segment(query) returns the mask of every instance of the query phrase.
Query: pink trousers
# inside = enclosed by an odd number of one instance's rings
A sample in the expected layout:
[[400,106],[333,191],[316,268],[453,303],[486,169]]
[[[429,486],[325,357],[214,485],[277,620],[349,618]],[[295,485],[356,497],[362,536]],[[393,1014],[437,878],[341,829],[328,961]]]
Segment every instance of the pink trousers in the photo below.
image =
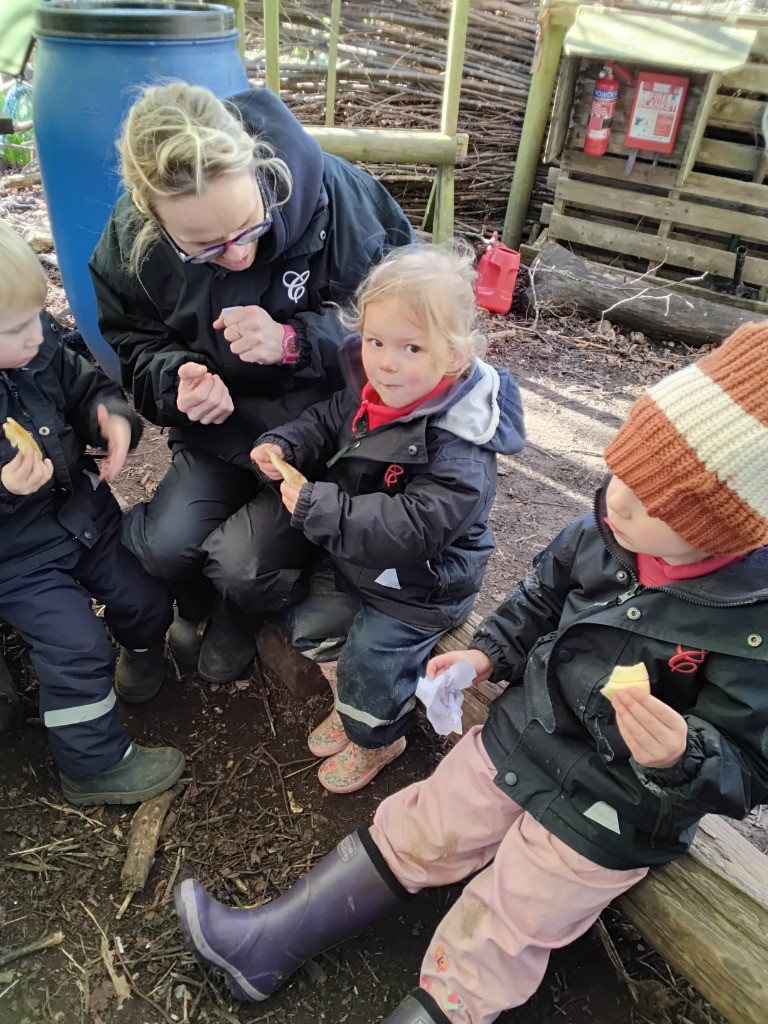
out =
[[412,785],[384,800],[376,813],[370,834],[399,882],[410,891],[454,883],[479,870],[441,922],[429,946],[422,965],[420,984],[455,1024],[490,1024],[505,1009],[521,1005],[537,990],[544,975],[551,949],[571,943],[591,926],[604,908],[616,897],[643,878],[648,869],[611,870],[596,865],[557,839],[493,783],[496,771],[483,746],[480,726],[467,733],[427,780]]

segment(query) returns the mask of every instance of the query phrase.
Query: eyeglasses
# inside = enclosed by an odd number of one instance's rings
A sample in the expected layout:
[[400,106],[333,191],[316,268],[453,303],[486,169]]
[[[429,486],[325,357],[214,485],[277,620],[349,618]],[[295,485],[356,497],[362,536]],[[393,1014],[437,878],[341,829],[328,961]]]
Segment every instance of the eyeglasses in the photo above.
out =
[[257,240],[269,231],[273,222],[271,217],[267,217],[265,220],[245,230],[231,239],[219,244],[207,247],[193,254],[184,253],[171,238],[166,230],[162,229],[167,239],[184,264],[204,264],[212,261],[223,255],[231,246],[240,245],[247,245]]

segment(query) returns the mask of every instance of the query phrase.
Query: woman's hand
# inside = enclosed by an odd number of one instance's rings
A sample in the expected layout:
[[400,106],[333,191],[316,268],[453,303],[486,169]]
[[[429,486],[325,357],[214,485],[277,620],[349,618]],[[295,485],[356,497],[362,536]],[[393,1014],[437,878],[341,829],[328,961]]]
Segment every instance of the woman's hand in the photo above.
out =
[[0,480],[8,492],[17,495],[29,495],[39,490],[50,481],[53,475],[53,468],[51,460],[47,458],[42,460],[32,451],[20,452],[9,462],[5,464],[0,472]]
[[110,483],[118,476],[122,469],[130,447],[132,432],[130,422],[124,417],[118,414],[110,414],[104,405],[100,404],[97,409],[97,417],[99,426],[108,454],[100,463],[99,475],[101,480]]
[[213,374],[202,364],[195,362],[186,362],[178,369],[179,383],[176,407],[193,422],[204,424],[220,424],[230,416],[234,409],[234,405],[227,387],[217,374]]
[[282,480],[282,475],[269,459],[269,451],[281,459],[284,459],[284,454],[279,445],[272,443],[263,443],[254,448],[251,452],[250,457],[257,468],[266,478],[275,481]]
[[232,352],[245,362],[267,365],[280,364],[284,359],[283,340],[284,329],[282,324],[275,322],[272,318],[262,307],[253,305],[238,307],[226,313],[222,312],[212,325],[215,330],[222,330]]
[[459,661],[465,659],[470,661],[476,673],[474,683],[483,682],[491,677],[493,670],[493,664],[485,654],[475,648],[469,650],[453,651],[433,657],[427,664],[427,676],[431,678],[441,673]]
[[688,727],[686,721],[680,714],[658,699],[639,687],[629,687],[616,693],[611,702],[614,708],[618,727],[635,761],[647,768],[666,768],[676,764],[682,757],[687,747]]

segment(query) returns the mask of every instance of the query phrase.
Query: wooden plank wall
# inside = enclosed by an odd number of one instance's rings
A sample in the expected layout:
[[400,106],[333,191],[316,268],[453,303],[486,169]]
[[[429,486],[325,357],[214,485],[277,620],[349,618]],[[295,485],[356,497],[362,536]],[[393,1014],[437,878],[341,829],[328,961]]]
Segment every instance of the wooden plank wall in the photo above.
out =
[[763,299],[768,292],[768,185],[754,180],[766,142],[761,133],[761,119],[768,100],[768,33],[755,48],[750,63],[740,71],[724,77],[713,104],[694,170],[680,188],[676,185],[678,173],[702,94],[704,75],[693,75],[675,151],[651,167],[651,154],[640,151],[631,174],[626,176],[627,154],[623,141],[634,90],[622,83],[608,151],[604,157],[590,157],[583,153],[584,134],[596,76],[601,63],[582,60],[576,79],[576,87],[560,167],[550,170],[549,185],[554,188],[554,203],[545,205],[541,214],[548,238],[567,243],[592,259],[623,264],[632,269],[645,270],[658,266],[657,276],[680,280],[700,277],[706,272],[726,279],[733,276],[737,243],[748,248],[743,280]]

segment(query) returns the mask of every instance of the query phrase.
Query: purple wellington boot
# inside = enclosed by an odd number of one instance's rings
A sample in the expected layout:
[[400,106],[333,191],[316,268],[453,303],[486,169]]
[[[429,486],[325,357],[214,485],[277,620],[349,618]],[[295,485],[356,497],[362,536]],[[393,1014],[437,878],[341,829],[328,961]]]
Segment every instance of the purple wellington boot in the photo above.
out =
[[429,994],[422,989],[415,989],[381,1024],[451,1024],[450,1020],[441,1010]]
[[357,934],[410,895],[398,882],[370,837],[366,827],[347,837],[277,900],[253,909],[230,909],[212,898],[199,883],[191,879],[183,881],[175,890],[175,905],[181,929],[190,948],[200,961],[224,972],[228,987],[237,998],[246,1001],[261,1001],[275,992],[286,979],[308,959]]

